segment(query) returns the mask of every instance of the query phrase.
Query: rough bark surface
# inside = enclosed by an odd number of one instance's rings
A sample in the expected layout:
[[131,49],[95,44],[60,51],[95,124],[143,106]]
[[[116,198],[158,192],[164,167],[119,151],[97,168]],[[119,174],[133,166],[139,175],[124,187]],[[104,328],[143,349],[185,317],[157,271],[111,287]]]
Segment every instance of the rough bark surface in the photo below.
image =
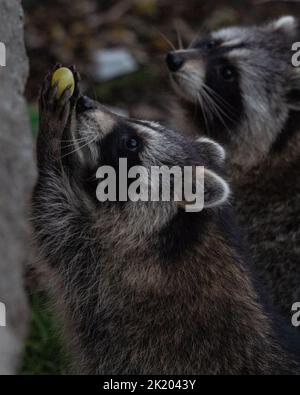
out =
[[7,314],[7,327],[0,327],[0,374],[14,374],[19,366],[27,324],[28,310],[23,278],[24,265],[28,256],[28,236],[27,213],[29,196],[34,177],[34,169],[32,157],[32,141],[23,93],[28,73],[28,62],[25,51],[23,32],[23,12],[20,0],[0,0],[0,41],[6,45],[6,67],[0,67],[0,191],[0,302],[5,303]]

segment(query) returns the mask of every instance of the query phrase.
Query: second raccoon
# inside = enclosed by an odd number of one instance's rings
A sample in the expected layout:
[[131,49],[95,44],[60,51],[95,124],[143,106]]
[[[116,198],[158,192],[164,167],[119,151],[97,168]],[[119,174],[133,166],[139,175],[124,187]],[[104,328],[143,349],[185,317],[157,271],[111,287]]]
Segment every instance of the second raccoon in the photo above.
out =
[[192,130],[194,134],[207,135],[224,144],[228,153],[227,160],[227,169],[233,188],[240,223],[246,228],[252,255],[258,274],[267,286],[274,302],[290,318],[292,304],[300,300],[300,184],[299,180],[300,166],[300,71],[292,66],[292,45],[299,37],[299,30],[297,22],[293,17],[287,16],[262,26],[225,28],[211,33],[197,40],[187,49],[168,53],[167,62],[178,98],[174,108],[174,120],[179,129]]

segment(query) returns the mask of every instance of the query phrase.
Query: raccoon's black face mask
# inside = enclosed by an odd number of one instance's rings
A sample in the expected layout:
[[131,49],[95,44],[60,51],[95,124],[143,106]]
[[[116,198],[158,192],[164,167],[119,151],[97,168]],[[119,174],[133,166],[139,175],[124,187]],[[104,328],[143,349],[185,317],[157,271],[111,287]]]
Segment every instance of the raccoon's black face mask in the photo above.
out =
[[[116,206],[115,202],[123,202],[131,199],[119,199],[120,185],[130,186],[136,179],[129,175],[129,171],[138,168],[143,168],[142,176],[143,182],[152,185],[151,173],[154,167],[171,169],[177,167],[183,171],[186,166],[194,168],[198,166],[204,167],[205,184],[204,189],[206,196],[204,207],[215,207],[227,200],[229,189],[225,181],[217,174],[222,172],[225,156],[225,152],[221,146],[210,139],[202,138],[196,140],[185,137],[181,134],[165,128],[158,123],[125,118],[112,113],[98,103],[86,97],[81,97],[78,103],[76,127],[82,147],[81,152],[81,159],[83,172],[84,188],[90,196],[96,196],[96,191],[99,180],[103,181],[103,174],[112,169],[115,186],[113,190],[117,197],[112,200],[112,206]],[[172,199],[163,205],[169,205],[176,213],[177,203]],[[156,188],[160,189],[162,182],[159,178]],[[173,178],[170,182],[173,191]]]
[[194,41],[188,49],[170,52],[166,59],[175,89],[180,99],[180,103],[185,112],[194,122],[200,133],[206,134],[215,138],[220,142],[230,144],[231,140],[239,145],[245,143],[249,148],[259,140],[262,152],[267,152],[274,143],[288,119],[291,108],[295,107],[296,91],[300,92],[300,73],[296,72],[291,62],[292,56],[292,43],[296,40],[298,29],[296,20],[292,17],[284,17],[268,25],[257,27],[236,27],[219,30]]
[[190,109],[196,116],[199,128],[205,131],[207,135],[215,134],[217,130],[220,134],[219,138],[223,141],[225,137],[224,131],[233,129],[241,116],[243,111],[243,103],[240,85],[240,71],[234,59],[230,59],[227,55],[232,48],[222,48],[219,41],[213,40],[211,35],[199,41],[195,42],[190,49],[173,52],[167,55],[167,64],[172,73],[172,78],[174,82],[175,88],[182,100],[184,107]]

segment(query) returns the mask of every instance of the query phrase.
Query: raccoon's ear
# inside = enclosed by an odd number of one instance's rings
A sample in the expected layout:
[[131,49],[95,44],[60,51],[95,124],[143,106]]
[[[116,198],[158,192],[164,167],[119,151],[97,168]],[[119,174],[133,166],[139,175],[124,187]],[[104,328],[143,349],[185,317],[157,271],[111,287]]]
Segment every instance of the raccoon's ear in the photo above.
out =
[[224,149],[221,145],[214,141],[208,138],[204,137],[201,137],[196,139],[197,149],[199,153],[200,157],[200,158],[205,157],[209,158],[209,163],[215,163],[222,166],[225,161],[226,157],[226,153]]
[[211,208],[220,206],[228,200],[230,193],[230,189],[228,183],[221,177],[214,172],[208,169],[204,169],[204,208]]
[[287,35],[292,35],[296,34],[298,27],[298,23],[297,19],[293,16],[284,16],[268,24],[268,28],[274,31],[279,31]]
[[179,206],[185,209],[186,212],[198,212],[202,210],[211,208],[218,207],[227,202],[230,194],[230,190],[229,186],[225,180],[214,172],[206,168],[201,168],[201,172],[196,170],[196,176],[192,186],[193,191],[191,196],[186,197],[186,191],[184,191],[184,196],[183,201],[178,202]]

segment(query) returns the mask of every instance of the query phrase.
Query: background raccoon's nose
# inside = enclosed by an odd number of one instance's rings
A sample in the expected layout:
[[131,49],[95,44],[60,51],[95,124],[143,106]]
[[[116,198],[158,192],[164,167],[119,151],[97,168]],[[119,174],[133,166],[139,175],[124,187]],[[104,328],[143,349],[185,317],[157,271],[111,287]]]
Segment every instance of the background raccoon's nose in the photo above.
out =
[[93,100],[86,96],[82,96],[78,99],[77,103],[76,108],[77,113],[81,113],[85,111],[91,110],[96,108],[96,105]]
[[184,59],[182,55],[178,53],[174,52],[169,52],[167,55],[166,60],[168,67],[171,70],[169,71],[175,72],[179,70],[182,66],[184,63]]

